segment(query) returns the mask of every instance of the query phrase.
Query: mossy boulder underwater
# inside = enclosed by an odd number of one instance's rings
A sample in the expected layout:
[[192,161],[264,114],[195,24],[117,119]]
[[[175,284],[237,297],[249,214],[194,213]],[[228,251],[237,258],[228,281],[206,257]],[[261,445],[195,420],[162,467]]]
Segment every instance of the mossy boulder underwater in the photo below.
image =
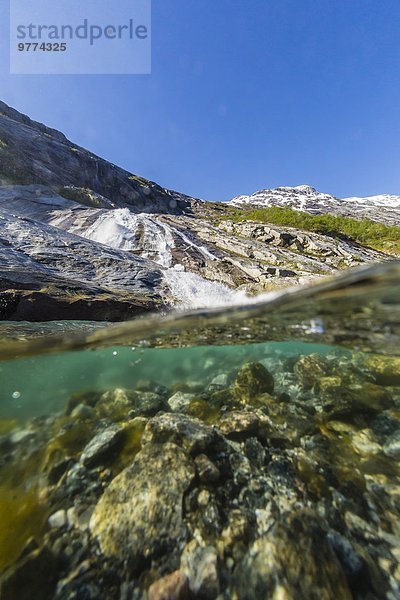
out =
[[274,389],[274,379],[270,372],[259,362],[250,362],[243,365],[238,372],[232,386],[232,392],[235,399],[241,403],[250,403],[257,396],[263,393],[272,393]]

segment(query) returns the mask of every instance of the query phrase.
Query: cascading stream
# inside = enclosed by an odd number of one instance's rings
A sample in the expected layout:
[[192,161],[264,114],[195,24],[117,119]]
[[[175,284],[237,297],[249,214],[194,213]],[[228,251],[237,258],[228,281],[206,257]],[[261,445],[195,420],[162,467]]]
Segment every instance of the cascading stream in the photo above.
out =
[[[218,260],[205,246],[199,246],[181,231],[165,223],[161,222],[155,217],[144,213],[134,214],[127,208],[102,211],[98,217],[87,226],[80,224],[67,227],[70,232],[114,248],[134,253],[154,261],[165,268],[164,277],[173,297],[177,299],[181,308],[199,308],[242,303],[246,298],[246,293],[239,291],[233,291],[223,284],[205,279],[197,274],[185,271],[185,266],[174,261],[173,250],[176,246],[175,240],[180,239],[187,248],[192,248],[199,253],[207,260]],[[63,217],[58,214],[52,219],[51,223],[57,226],[63,226]]]

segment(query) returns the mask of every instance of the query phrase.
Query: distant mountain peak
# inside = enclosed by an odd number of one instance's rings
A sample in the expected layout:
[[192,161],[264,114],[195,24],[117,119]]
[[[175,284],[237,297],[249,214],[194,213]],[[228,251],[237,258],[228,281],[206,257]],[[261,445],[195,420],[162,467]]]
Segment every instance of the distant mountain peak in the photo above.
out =
[[330,214],[346,216],[358,219],[368,219],[390,225],[400,225],[400,196],[385,194],[367,197],[355,197],[339,199],[329,194],[322,192],[307,184],[296,186],[281,186],[276,188],[260,190],[250,195],[241,195],[230,200],[229,204],[239,206],[244,205],[262,207],[275,207],[289,208],[314,214]]

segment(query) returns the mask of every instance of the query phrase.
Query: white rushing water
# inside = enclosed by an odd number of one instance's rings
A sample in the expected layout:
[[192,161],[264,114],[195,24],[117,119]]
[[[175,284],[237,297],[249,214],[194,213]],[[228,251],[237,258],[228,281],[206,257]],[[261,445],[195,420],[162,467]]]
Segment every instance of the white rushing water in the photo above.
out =
[[[180,230],[160,221],[157,217],[144,213],[134,214],[127,208],[101,211],[95,220],[91,219],[88,226],[84,218],[67,227],[70,232],[117,249],[131,252],[152,260],[165,268],[164,277],[173,297],[176,298],[181,308],[195,308],[212,307],[246,302],[246,293],[232,290],[220,283],[207,280],[195,273],[186,271],[183,265],[178,263],[174,259],[173,251],[176,247],[175,239],[180,241],[179,248],[187,250],[192,249],[201,254],[205,260],[219,260],[204,245],[198,245]],[[65,216],[57,215],[52,221],[53,225],[65,227]]]

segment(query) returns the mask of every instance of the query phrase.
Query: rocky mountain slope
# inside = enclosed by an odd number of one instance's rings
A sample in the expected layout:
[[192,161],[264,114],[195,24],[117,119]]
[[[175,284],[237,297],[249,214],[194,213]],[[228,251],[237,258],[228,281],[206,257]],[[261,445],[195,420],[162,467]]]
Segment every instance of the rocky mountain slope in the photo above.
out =
[[301,185],[294,187],[280,187],[273,189],[266,189],[258,191],[250,195],[241,195],[230,200],[229,204],[235,206],[250,205],[254,206],[267,207],[275,206],[280,207],[287,207],[313,214],[329,214],[345,216],[358,219],[368,219],[390,225],[400,225],[400,196],[385,194],[367,197],[355,197],[339,199],[329,194],[323,193],[308,185]]
[[[165,189],[154,183],[120,169],[70,142],[60,133],[33,121],[0,102],[0,318],[29,320],[76,319],[121,320],[147,310],[178,305],[196,307],[244,301],[245,295],[307,281],[351,266],[388,259],[387,255],[350,240],[252,221],[237,222],[234,206],[249,204],[252,197],[238,197],[229,204],[205,202]],[[259,199],[283,203],[312,212],[345,209],[338,200],[304,186],[259,192]],[[394,199],[376,209],[378,222],[387,213],[387,223],[395,221],[400,210]],[[351,216],[359,216],[366,206],[373,212],[371,201],[346,201],[346,207],[355,206]]]

